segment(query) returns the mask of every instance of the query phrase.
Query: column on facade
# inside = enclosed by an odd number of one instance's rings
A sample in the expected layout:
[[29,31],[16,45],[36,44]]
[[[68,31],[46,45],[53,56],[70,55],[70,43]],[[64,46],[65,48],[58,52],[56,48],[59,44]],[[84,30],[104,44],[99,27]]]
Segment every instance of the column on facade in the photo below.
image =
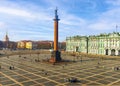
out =
[[108,49],[108,55],[111,55],[111,49]]
[[118,55],[118,51],[119,50],[115,49],[115,55]]

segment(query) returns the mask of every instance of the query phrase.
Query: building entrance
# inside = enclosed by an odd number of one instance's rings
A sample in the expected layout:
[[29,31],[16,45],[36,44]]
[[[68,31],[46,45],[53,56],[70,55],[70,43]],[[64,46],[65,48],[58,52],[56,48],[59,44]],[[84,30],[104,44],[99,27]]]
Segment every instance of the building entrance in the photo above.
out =
[[106,49],[106,55],[108,55],[108,49]]
[[114,56],[115,56],[115,49],[112,49],[111,51],[111,55]]

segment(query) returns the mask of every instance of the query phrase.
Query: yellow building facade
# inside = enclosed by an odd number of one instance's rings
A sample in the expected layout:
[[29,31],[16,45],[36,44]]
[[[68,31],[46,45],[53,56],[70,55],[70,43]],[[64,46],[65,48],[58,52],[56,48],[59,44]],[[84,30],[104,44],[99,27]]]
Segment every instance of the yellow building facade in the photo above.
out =
[[20,49],[36,49],[37,47],[37,43],[36,43],[32,41],[20,41],[19,43],[18,41],[17,47]]
[[19,41],[17,44],[17,48],[20,49],[25,49],[26,47],[26,41]]
[[33,47],[33,42],[26,42],[26,49],[32,49]]

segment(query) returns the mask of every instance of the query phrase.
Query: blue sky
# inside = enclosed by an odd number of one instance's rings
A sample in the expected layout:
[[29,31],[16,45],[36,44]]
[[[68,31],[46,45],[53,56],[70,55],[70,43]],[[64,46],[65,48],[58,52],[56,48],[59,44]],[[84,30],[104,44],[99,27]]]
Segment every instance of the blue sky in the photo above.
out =
[[53,40],[53,25],[54,11],[57,5],[58,10],[58,14],[60,19],[61,19],[59,23],[59,41],[65,41],[66,37],[77,35],[84,35],[88,36],[89,35],[96,35],[102,33],[110,33],[114,31],[116,31],[116,25],[118,25],[117,31],[120,32],[120,0],[0,0],[0,40],[3,40],[7,30],[9,37],[11,41],[30,40],[38,41],[39,40]]

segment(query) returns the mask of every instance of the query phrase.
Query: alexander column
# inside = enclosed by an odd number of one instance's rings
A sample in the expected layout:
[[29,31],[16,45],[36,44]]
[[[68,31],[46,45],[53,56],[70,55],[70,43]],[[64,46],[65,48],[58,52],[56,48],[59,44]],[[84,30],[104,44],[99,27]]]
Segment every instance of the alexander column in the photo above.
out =
[[59,50],[58,52],[58,24],[60,19],[58,17],[57,13],[57,9],[56,7],[55,12],[54,25],[54,51],[51,53],[51,57],[50,62],[54,62],[52,63],[57,62],[61,61],[61,54]]

